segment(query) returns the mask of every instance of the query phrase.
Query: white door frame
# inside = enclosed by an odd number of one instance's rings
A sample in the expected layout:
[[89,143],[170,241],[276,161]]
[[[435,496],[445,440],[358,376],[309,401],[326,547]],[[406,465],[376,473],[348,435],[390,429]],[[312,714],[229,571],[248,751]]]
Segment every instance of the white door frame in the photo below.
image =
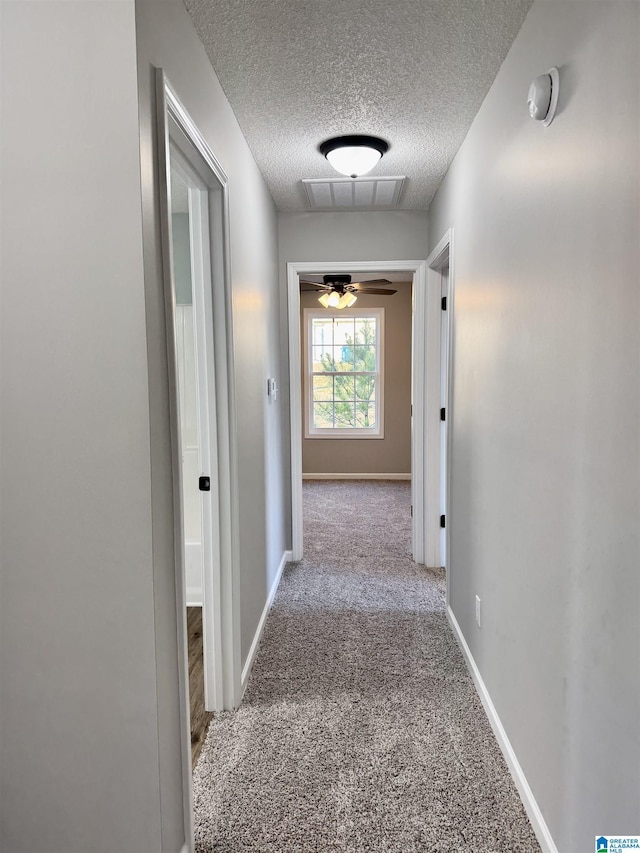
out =
[[176,597],[178,635],[183,785],[185,829],[193,849],[190,722],[184,557],[184,534],[181,479],[182,473],[176,354],[175,284],[173,277],[173,250],[171,237],[170,140],[178,147],[209,189],[209,246],[213,286],[204,290],[203,298],[208,301],[214,327],[200,335],[201,345],[208,346],[215,388],[215,401],[209,400],[209,416],[215,423],[208,436],[211,459],[217,461],[217,470],[211,470],[211,509],[219,539],[211,543],[213,571],[203,577],[203,639],[206,644],[207,680],[206,706],[208,710],[233,709],[241,700],[241,684],[239,589],[239,517],[231,287],[229,271],[228,178],[204,138],[168,83],[162,69],[156,69],[156,92],[158,132],[159,192],[167,344],[173,491]]
[[413,558],[417,563],[439,566],[439,493],[433,489],[431,476],[427,476],[434,442],[437,448],[439,437],[439,401],[440,397],[439,354],[433,358],[428,343],[436,330],[439,339],[440,309],[440,292],[435,290],[435,282],[427,282],[427,262],[423,260],[398,260],[394,261],[354,261],[334,263],[320,262],[287,262],[290,400],[292,526],[292,560],[301,560],[303,555],[302,469],[302,414],[300,308],[299,276],[319,274],[405,272],[413,276],[412,349],[412,396],[413,414],[412,441],[412,542]]
[[447,331],[446,352],[441,341],[441,322],[433,332],[434,337],[430,350],[433,358],[437,358],[440,370],[442,358],[446,359],[445,382],[446,386],[444,395],[446,412],[445,429],[446,463],[444,481],[440,479],[440,444],[432,463],[436,465],[437,476],[433,485],[437,489],[435,496],[445,516],[446,588],[446,601],[448,607],[450,598],[451,556],[451,468],[453,405],[453,354],[454,306],[454,230],[450,227],[439,241],[427,259],[427,287],[442,294],[443,270],[448,268],[447,283],[447,307],[445,319]]

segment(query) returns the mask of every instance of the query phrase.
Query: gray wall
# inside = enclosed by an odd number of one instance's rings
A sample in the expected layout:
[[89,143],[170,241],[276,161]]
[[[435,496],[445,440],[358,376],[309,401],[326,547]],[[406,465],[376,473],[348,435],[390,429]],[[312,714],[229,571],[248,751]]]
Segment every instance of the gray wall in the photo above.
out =
[[89,853],[144,853],[161,850],[150,488],[148,387],[141,229],[134,2],[48,2],[2,3],[2,452],[1,485],[0,848],[8,853]]
[[[154,147],[153,66],[162,67],[178,96],[192,116],[229,178],[231,255],[239,457],[241,537],[241,603],[242,657],[244,662],[255,633],[269,589],[285,548],[282,413],[285,402],[280,394],[276,403],[267,402],[266,377],[280,378],[279,293],[277,274],[277,224],[274,204],[181,0],[136,0],[140,104],[145,259],[150,347],[160,345],[162,336],[159,227],[153,190],[154,160],[150,155]],[[152,399],[151,414],[153,424],[166,423],[166,392],[162,390],[164,378],[158,374],[153,383],[159,399]],[[165,433],[154,461],[162,471],[169,464],[168,437]],[[152,368],[161,361],[161,353],[149,351]]]
[[[384,357],[383,370],[384,392],[384,439],[305,439],[303,426],[303,473],[411,473],[411,367],[412,311],[411,286],[409,282],[393,283],[397,293],[392,296],[361,296],[353,309],[342,309],[344,314],[358,314],[358,308],[384,307]],[[322,310],[315,293],[301,293],[301,320],[305,308]],[[304,330],[301,325],[301,341],[304,341]],[[301,383],[305,368],[301,364]]]
[[[637,3],[537,2],[533,7],[430,209],[430,239],[434,245],[450,225],[455,226],[455,324],[451,536],[451,604],[560,852],[592,849],[595,834],[639,832],[640,796],[638,454],[639,336],[639,8]],[[527,117],[526,95],[530,81],[554,64],[561,68],[560,113],[547,130]],[[483,628],[474,625],[474,594],[483,598]]]
[[162,65],[230,177],[231,274],[233,279],[240,458],[242,647],[245,658],[285,546],[281,402],[266,404],[266,376],[279,376],[279,303],[276,218],[273,203],[180,0],[162,2],[46,0],[2,3],[2,442],[0,743],[0,848],[14,853],[147,853],[180,850],[184,840],[177,671],[176,621],[165,336],[159,257],[152,64]]
[[[417,260],[426,258],[428,254],[428,213],[421,211],[382,211],[378,212],[292,213],[278,215],[279,252],[281,299],[282,348],[281,353],[283,368],[282,398],[288,401],[289,391],[287,325],[287,294],[286,263],[291,262],[382,261],[408,259]],[[290,474],[289,411],[287,405],[283,413],[286,426],[283,440],[284,462],[286,469],[286,505],[290,508]],[[291,542],[291,518],[289,513],[287,519],[287,541]]]
[[[413,259],[424,259],[427,244],[428,214],[423,211],[380,211],[367,212],[280,213],[278,217],[279,237],[279,255],[281,268],[291,261],[363,261]],[[282,268],[281,275],[287,274]]]

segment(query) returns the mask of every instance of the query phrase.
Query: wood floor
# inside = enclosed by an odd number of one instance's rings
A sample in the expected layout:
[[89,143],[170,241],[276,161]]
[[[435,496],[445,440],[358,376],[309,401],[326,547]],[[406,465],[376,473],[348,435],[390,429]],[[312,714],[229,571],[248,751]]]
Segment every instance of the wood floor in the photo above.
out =
[[203,643],[202,630],[202,607],[187,607],[187,614],[189,682],[191,732],[192,766],[195,768],[206,734],[209,722],[213,714],[205,710],[204,697]]

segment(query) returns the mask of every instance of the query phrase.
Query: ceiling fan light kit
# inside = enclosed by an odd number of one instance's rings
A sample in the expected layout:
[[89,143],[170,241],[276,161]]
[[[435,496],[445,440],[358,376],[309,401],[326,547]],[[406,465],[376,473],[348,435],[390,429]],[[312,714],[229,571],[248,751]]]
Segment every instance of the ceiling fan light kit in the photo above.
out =
[[351,292],[345,292],[340,299],[338,307],[341,308],[348,308],[353,306],[357,300],[357,296]]
[[317,300],[326,308],[333,308],[340,309],[352,307],[357,300],[357,296],[353,293],[348,291],[340,295],[338,291],[332,291],[329,293],[323,293]]
[[[343,301],[348,294],[341,295],[335,290],[322,294],[317,300],[326,308],[332,308],[341,309],[349,306]],[[352,299],[354,303],[356,298]]]
[[356,178],[371,171],[381,158],[389,149],[389,144],[381,138],[367,135],[346,135],[325,140],[319,147],[320,152],[339,173],[352,178]]
[[301,289],[323,291],[317,300],[326,308],[334,308],[339,310],[354,306],[359,294],[393,295],[398,291],[384,288],[371,288],[371,284],[391,284],[388,279],[376,279],[360,282],[352,282],[350,275],[334,275],[323,275],[323,283],[315,282],[301,279],[299,283],[305,287]]

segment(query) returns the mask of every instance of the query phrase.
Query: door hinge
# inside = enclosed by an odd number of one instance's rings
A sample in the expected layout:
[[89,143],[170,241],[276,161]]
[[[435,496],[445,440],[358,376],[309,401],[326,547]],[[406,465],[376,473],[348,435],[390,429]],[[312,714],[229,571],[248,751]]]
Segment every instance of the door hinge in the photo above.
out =
[[412,518],[413,516],[413,506],[411,505],[410,510],[410,514]]
[[443,296],[441,300],[441,307],[443,311],[446,311],[447,309],[447,297],[445,296]]
[[444,407],[440,409],[440,419],[441,421],[445,421],[446,419],[446,411]]
[[441,515],[440,518],[440,526],[441,528],[445,528],[446,524],[445,523],[445,515]]

